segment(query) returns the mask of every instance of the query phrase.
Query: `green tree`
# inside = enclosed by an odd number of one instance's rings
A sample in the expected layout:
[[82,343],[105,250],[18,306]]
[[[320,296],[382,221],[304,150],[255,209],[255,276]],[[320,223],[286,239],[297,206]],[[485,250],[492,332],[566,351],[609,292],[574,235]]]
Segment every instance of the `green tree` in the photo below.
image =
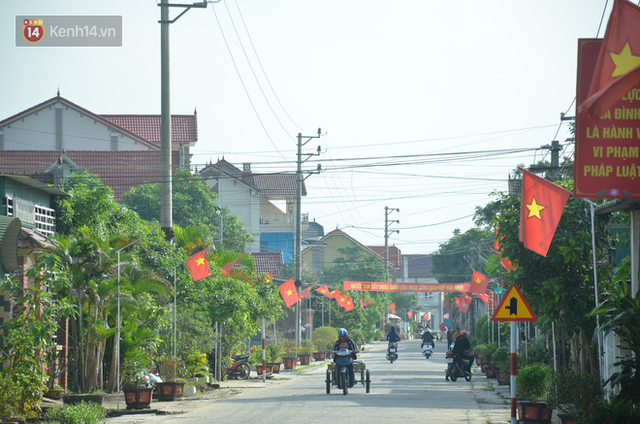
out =
[[[591,371],[597,369],[597,361],[590,343],[596,320],[586,317],[594,303],[593,295],[594,291],[591,249],[590,209],[587,203],[579,199],[570,198],[567,203],[546,258],[527,249],[519,241],[520,207],[520,196],[501,193],[494,193],[496,200],[489,206],[495,215],[495,223],[499,225],[499,234],[503,257],[510,259],[516,268],[502,274],[506,285],[517,283],[537,316],[539,327],[543,330],[549,330],[552,322],[559,323],[557,330],[562,340],[567,340],[571,348],[571,357],[574,370]],[[599,261],[607,258],[609,246],[605,226],[609,218],[605,216],[596,216],[596,255]],[[607,280],[611,270],[607,267],[598,267],[599,281]],[[560,182],[567,189],[572,190],[572,182]]]

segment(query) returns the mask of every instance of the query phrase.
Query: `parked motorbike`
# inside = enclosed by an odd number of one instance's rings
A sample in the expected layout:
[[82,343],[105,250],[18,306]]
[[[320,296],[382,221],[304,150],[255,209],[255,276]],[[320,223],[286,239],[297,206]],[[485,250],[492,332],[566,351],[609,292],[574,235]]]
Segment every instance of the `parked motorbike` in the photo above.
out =
[[387,349],[386,357],[390,362],[391,363],[398,359],[398,354],[397,352],[398,346],[397,342],[390,342]]
[[425,344],[423,341],[422,346],[422,352],[426,359],[429,359],[433,352],[433,348],[434,346],[430,343],[426,342]]
[[238,379],[248,379],[250,374],[250,366],[251,364],[250,359],[250,355],[244,354],[246,355],[238,355],[232,356],[234,362],[231,366],[226,369],[226,373],[229,378]]
[[445,378],[448,382],[449,379],[454,382],[459,378],[465,378],[466,381],[471,381],[472,375],[470,369],[470,361],[459,356],[453,353],[454,352],[450,350],[446,352],[447,370],[446,368]]

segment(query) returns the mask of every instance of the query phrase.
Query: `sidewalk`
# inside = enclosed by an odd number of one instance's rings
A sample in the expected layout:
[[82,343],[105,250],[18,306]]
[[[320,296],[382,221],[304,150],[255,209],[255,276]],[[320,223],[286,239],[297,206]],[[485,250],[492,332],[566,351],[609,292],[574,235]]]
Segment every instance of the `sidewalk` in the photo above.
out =
[[325,362],[317,362],[307,366],[299,367],[295,370],[281,370],[279,374],[274,374],[265,381],[252,370],[249,380],[228,380],[218,383],[220,387],[204,392],[197,393],[193,396],[180,398],[175,401],[166,401],[160,402],[154,399],[151,403],[149,410],[135,410],[127,411],[124,396],[120,394],[119,407],[117,411],[118,399],[117,394],[109,394],[104,397],[102,406],[112,412],[107,420],[108,423],[120,423],[131,424],[143,422],[155,415],[165,415],[182,414],[197,408],[199,403],[218,398],[228,397],[243,390],[268,387],[295,378],[301,371],[325,366]]

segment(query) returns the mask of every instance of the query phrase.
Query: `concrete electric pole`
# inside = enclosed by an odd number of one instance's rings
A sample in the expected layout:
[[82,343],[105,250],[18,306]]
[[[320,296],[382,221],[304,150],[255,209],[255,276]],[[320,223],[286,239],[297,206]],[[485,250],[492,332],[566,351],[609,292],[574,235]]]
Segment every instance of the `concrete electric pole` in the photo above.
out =
[[[302,147],[315,138],[320,138],[322,129],[318,128],[317,136],[304,136],[298,132],[297,141],[297,188],[295,208],[295,270],[296,274],[295,281],[296,288],[299,292],[302,283],[301,280],[301,199],[303,182],[305,178],[303,178],[302,163],[306,162],[311,156],[319,155],[322,147],[318,146],[317,153],[308,153],[304,155],[308,156],[303,161]],[[296,314],[296,347],[300,346],[301,336],[300,332],[301,310],[301,301],[296,304],[295,316]],[[307,177],[315,173],[319,173],[321,169],[319,164],[318,169],[308,173]],[[301,138],[307,138],[307,140],[303,143]]]
[[394,211],[399,212],[399,208],[390,208],[385,205],[385,232],[384,236],[385,242],[385,264],[386,278],[389,282],[389,272],[388,265],[389,261],[388,256],[388,239],[390,234],[394,233],[399,233],[398,229],[389,232],[389,225],[400,222],[399,220],[395,220],[389,221],[388,217],[390,213]]
[[[161,8],[161,18],[159,22],[161,25],[161,183],[161,227],[165,234],[168,240],[172,240],[174,235],[172,228],[172,147],[171,124],[170,97],[170,48],[169,25],[173,23],[178,19],[192,7],[201,8],[207,8],[207,2],[195,3],[190,5],[184,4],[169,4],[169,0],[161,0],[161,3],[157,5]],[[169,7],[177,7],[185,9],[173,20],[169,19]]]

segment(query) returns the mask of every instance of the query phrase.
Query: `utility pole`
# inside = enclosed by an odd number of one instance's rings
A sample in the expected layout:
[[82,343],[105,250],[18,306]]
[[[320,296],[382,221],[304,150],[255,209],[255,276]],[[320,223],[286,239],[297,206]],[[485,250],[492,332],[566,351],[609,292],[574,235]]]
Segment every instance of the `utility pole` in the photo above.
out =
[[[302,147],[315,138],[320,138],[322,129],[318,128],[317,136],[304,136],[299,132],[297,136],[297,186],[295,210],[295,269],[296,275],[295,282],[296,290],[299,291],[302,283],[301,280],[301,200],[303,181],[307,178],[303,178],[302,163],[307,161],[310,157],[319,155],[322,147],[318,146],[317,153],[306,153],[306,158],[302,160]],[[301,302],[297,302],[295,310],[296,320],[296,346],[300,347],[300,340]],[[318,165],[317,171],[309,172],[309,175],[320,172],[322,166]],[[302,140],[303,137],[308,139],[303,144]]]
[[[395,223],[399,223],[399,220],[395,220],[389,221],[388,217],[390,213],[394,211],[399,212],[399,208],[390,208],[387,206],[385,206],[385,232],[384,236],[385,240],[385,262],[386,278],[389,282],[389,276],[388,261],[389,263],[388,254],[388,239],[390,234],[389,231],[389,225]],[[398,229],[391,231],[391,233],[399,233]]]
[[[184,4],[169,4],[169,0],[161,0],[161,3],[157,5],[161,8],[161,20],[157,22],[161,23],[161,227],[164,232],[167,239],[172,240],[174,235],[172,227],[172,149],[171,126],[170,95],[170,48],[169,25],[175,22],[192,7],[201,8],[207,8],[207,2],[195,3],[190,5]],[[169,20],[169,7],[179,7],[185,9],[173,20]]]

